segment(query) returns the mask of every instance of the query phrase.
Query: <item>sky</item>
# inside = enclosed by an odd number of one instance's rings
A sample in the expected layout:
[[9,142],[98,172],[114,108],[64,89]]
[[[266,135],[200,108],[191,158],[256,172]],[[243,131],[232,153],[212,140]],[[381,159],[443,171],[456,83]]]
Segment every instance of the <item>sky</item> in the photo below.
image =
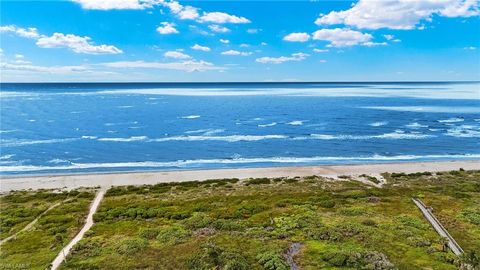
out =
[[283,81],[419,81],[480,80],[480,0],[402,0],[314,1],[185,1],[163,0],[79,0],[47,1],[1,0],[0,5],[0,78],[2,82],[158,82]]

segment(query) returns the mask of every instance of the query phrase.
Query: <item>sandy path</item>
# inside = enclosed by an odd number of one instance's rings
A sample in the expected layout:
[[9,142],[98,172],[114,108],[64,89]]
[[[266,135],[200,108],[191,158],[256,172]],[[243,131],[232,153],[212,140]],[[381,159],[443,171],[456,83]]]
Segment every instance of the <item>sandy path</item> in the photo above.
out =
[[74,245],[80,241],[83,237],[86,232],[94,225],[93,216],[97,210],[99,205],[103,198],[107,188],[103,187],[98,191],[96,196],[90,207],[88,215],[84,226],[76,236],[62,249],[54,260],[51,265],[52,270],[58,269],[58,268],[65,258],[70,252]]
[[23,232],[28,230],[34,226],[41,217],[54,208],[58,206],[64,202],[59,202],[52,205],[43,212],[37,216],[34,220],[29,223],[23,228],[19,231],[12,235],[0,241],[0,245],[14,238],[19,234]]
[[0,192],[7,192],[12,190],[39,189],[51,189],[62,188],[73,189],[81,187],[112,186],[131,185],[154,184],[164,182],[177,182],[198,180],[201,181],[210,179],[237,178],[241,179],[253,177],[288,177],[318,175],[318,176],[335,177],[339,175],[360,175],[362,174],[373,175],[385,172],[412,173],[416,172],[429,171],[433,172],[438,171],[458,170],[460,168],[467,170],[480,170],[480,160],[472,161],[453,161],[431,162],[399,163],[377,164],[349,165],[338,165],[295,167],[248,168],[204,170],[176,171],[143,172],[121,173],[62,175],[14,177],[0,177]]

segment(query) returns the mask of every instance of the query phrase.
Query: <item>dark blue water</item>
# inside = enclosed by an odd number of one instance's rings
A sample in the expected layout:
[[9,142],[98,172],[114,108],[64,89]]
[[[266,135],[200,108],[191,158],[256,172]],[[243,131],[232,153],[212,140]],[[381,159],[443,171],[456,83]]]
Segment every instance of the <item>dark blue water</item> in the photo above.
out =
[[0,171],[4,174],[25,174],[154,170],[330,164],[473,159],[480,159],[480,83],[313,83],[291,84],[130,84],[1,84]]

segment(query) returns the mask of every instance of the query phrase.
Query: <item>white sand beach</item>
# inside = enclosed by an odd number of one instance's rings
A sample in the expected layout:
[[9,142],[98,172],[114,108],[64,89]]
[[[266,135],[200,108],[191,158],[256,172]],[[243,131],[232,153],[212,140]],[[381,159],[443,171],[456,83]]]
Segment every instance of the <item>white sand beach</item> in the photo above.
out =
[[14,190],[25,190],[30,189],[34,190],[43,189],[73,189],[83,187],[95,187],[100,186],[104,187],[128,185],[134,185],[153,184],[165,182],[204,181],[210,179],[235,178],[243,179],[248,178],[271,177],[285,177],[306,176],[315,175],[327,177],[335,177],[341,175],[358,175],[362,174],[375,175],[385,172],[410,173],[428,171],[434,172],[441,171],[457,170],[461,168],[468,170],[480,170],[480,160],[473,161],[452,161],[376,164],[346,165],[331,165],[296,167],[245,168],[233,169],[195,170],[175,171],[141,172],[94,174],[57,175],[45,176],[26,176],[8,177],[4,176],[0,178],[0,190],[2,193]]

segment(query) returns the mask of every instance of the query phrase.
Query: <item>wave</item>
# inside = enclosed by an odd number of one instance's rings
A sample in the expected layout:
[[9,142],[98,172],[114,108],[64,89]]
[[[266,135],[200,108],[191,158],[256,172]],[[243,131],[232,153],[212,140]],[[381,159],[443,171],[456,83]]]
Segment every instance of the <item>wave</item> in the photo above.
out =
[[436,120],[440,123],[452,123],[463,122],[464,120],[465,119],[461,118],[455,117],[457,118],[452,118],[441,120]]
[[472,106],[369,106],[365,107],[358,107],[365,109],[386,110],[393,111],[408,112],[431,113],[466,113],[475,114],[480,113],[480,107]]
[[265,124],[259,124],[258,127],[269,127],[277,125],[277,123],[275,122],[271,122],[273,123]]
[[198,130],[194,130],[183,132],[186,134],[196,134],[211,135],[221,133],[225,131],[224,129],[200,129]]
[[382,121],[380,122],[376,122],[368,124],[373,127],[378,127],[383,126],[388,124],[388,122],[386,121]]
[[397,131],[378,135],[339,135],[317,134],[312,134],[308,137],[297,137],[297,139],[306,139],[313,138],[311,139],[332,140],[357,140],[380,139],[423,139],[427,138],[436,137],[434,135],[430,135],[418,133],[406,133],[402,131],[398,130]]
[[144,141],[148,140],[148,137],[146,136],[131,136],[133,137],[125,138],[99,138],[96,140],[100,141],[104,141],[121,142],[127,142],[140,141]]
[[57,139],[37,140],[21,140],[23,139],[17,140],[4,140],[0,141],[0,146],[3,147],[12,147],[29,145],[42,144],[48,144],[59,143],[70,142],[75,141],[80,139],[76,138],[64,138],[62,139]]
[[272,139],[288,139],[289,137],[285,135],[238,135],[216,136],[204,136],[198,135],[200,136],[179,136],[167,137],[163,138],[151,139],[150,141],[156,142],[175,141],[224,141],[229,142],[250,141],[256,141]]
[[11,133],[16,131],[18,130],[0,130],[0,134],[9,133]]
[[304,124],[302,123],[306,121],[301,120],[295,120],[297,121],[292,121],[285,124],[296,126],[300,126]]
[[480,159],[480,154],[453,154],[449,155],[408,155],[386,156],[379,155],[352,157],[324,157],[320,156],[310,157],[268,157],[246,158],[209,159],[181,160],[165,162],[148,161],[136,162],[100,163],[72,163],[68,165],[56,166],[23,165],[11,166],[0,166],[0,172],[21,172],[65,170],[94,169],[123,168],[174,168],[197,167],[202,165],[235,164],[295,164],[304,163],[302,164],[325,162],[353,162],[376,161],[380,162],[385,161],[403,161],[426,160],[459,159]]
[[212,130],[199,130],[191,132],[206,131],[200,135],[186,135],[156,138],[150,138],[146,136],[116,137],[109,137],[99,138],[95,136],[89,136],[85,135],[78,138],[50,139],[48,140],[4,140],[0,141],[0,147],[10,147],[30,145],[41,144],[53,144],[76,141],[79,140],[94,140],[106,142],[158,142],[181,141],[214,141],[237,142],[246,141],[246,142],[277,139],[290,140],[357,140],[380,139],[422,139],[434,137],[436,136],[434,135],[423,134],[418,132],[414,133],[405,133],[404,131],[398,130],[394,132],[377,135],[341,135],[319,134],[311,134],[307,136],[302,136],[296,137],[276,134],[264,135],[236,135],[214,136],[214,134],[223,132],[223,129],[216,129]]
[[461,125],[456,127],[448,129],[446,135],[459,138],[480,138],[480,128],[479,126],[467,125]]
[[0,160],[6,160],[11,158],[16,155],[14,154],[10,154],[6,155],[0,156]]
[[199,115],[189,115],[187,116],[182,116],[179,118],[186,119],[194,119],[202,117]]

